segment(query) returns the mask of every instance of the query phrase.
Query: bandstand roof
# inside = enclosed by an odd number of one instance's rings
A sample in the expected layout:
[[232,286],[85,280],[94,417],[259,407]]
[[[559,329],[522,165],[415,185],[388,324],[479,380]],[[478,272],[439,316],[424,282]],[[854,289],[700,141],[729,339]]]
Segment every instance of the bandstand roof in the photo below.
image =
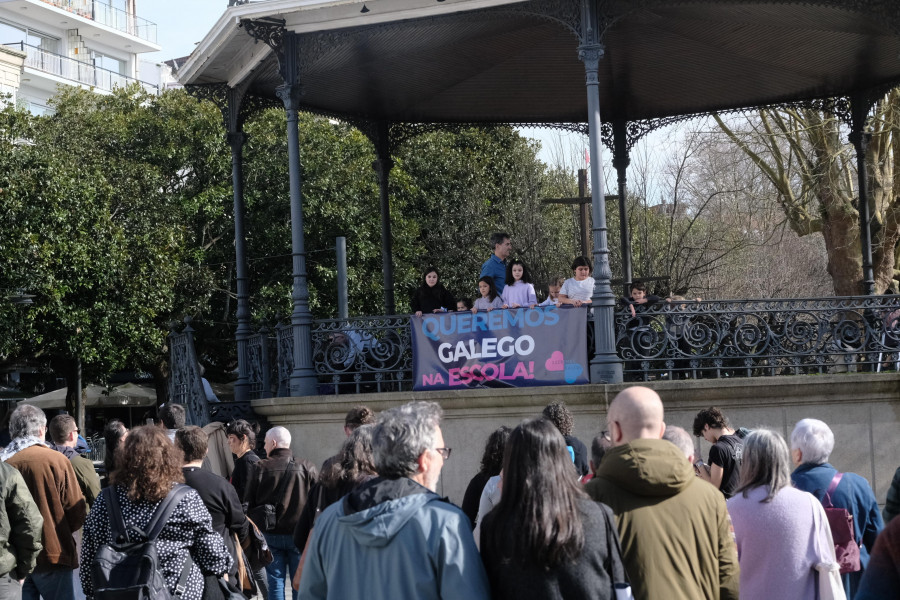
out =
[[[283,19],[286,29],[300,34],[300,76],[303,88],[302,109],[334,115],[393,122],[448,123],[498,122],[519,123],[584,122],[587,114],[584,67],[577,54],[578,0],[512,2],[505,0],[377,0],[357,1],[273,0],[229,7],[177,74],[183,84],[226,83],[234,87],[244,84],[255,95],[275,98],[275,88],[282,83],[275,55],[265,43],[256,43],[240,24],[242,19]],[[842,95],[900,82],[900,4],[878,0],[784,1],[743,1],[615,0],[608,2],[613,18],[604,38],[606,52],[599,69],[602,120],[636,120]]]

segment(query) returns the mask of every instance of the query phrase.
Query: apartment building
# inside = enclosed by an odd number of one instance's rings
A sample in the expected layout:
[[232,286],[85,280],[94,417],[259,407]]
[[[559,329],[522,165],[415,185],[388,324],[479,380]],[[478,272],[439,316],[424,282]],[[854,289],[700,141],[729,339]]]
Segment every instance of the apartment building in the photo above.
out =
[[156,67],[151,63],[140,63],[139,54],[161,50],[156,41],[156,24],[139,17],[135,10],[135,0],[0,0],[0,93],[10,94],[16,102],[37,114],[48,112],[48,99],[55,94],[59,85],[78,86],[101,93],[108,93],[115,88],[137,81],[149,91],[157,93],[162,79],[159,72],[145,72]]

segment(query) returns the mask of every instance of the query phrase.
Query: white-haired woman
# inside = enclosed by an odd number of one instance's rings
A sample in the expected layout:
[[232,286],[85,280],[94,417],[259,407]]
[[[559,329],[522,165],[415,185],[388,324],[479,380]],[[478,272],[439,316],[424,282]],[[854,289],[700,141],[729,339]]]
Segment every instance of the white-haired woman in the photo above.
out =
[[[807,418],[797,422],[791,435],[791,455],[795,469],[790,477],[795,488],[809,492],[822,501],[839,471],[828,462],[835,445],[834,434],[825,422]],[[833,507],[847,509],[853,517],[854,536],[859,548],[861,570],[841,575],[847,598],[854,598],[869,560],[869,554],[879,533],[885,528],[877,501],[867,479],[853,473],[842,473],[839,482],[830,497]]]
[[835,562],[833,541],[823,507],[811,494],[792,488],[790,484],[790,460],[787,445],[778,433],[765,429],[757,429],[744,440],[740,483],[735,494],[727,503],[734,527],[739,559],[741,596],[748,599],[787,598],[794,600],[816,600],[816,564]]

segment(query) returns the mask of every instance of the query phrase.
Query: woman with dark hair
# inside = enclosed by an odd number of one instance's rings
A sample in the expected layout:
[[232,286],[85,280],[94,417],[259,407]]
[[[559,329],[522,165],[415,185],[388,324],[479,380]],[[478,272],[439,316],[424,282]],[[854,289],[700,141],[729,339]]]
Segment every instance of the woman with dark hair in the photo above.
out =
[[103,434],[105,442],[105,446],[104,465],[105,475],[102,481],[102,487],[106,487],[109,483],[110,477],[115,468],[115,458],[116,452],[128,434],[128,430],[122,422],[117,419],[113,419],[106,424]]
[[[111,476],[111,490],[98,496],[84,525],[81,565],[90,565],[101,545],[113,542],[111,527],[113,515],[108,504],[107,493],[114,493],[126,527],[145,531],[160,503],[172,492],[175,485],[184,481],[181,468],[182,456],[178,449],[170,442],[164,430],[154,426],[141,426],[129,432],[116,459],[117,465]],[[197,492],[190,489],[180,500],[156,539],[160,571],[166,582],[170,592],[174,596],[184,567],[189,570],[181,600],[198,600],[203,596],[205,575],[222,576],[230,569],[232,561],[221,536],[213,530],[210,514]],[[82,568],[80,575],[84,593],[89,598],[93,596],[93,584],[90,568]]]
[[748,598],[789,598],[799,600],[815,600],[818,596],[816,590],[816,566],[821,563],[835,563],[835,552],[828,521],[821,503],[812,494],[791,487],[789,450],[784,440],[777,432],[758,428],[744,440],[739,485],[733,497],[726,502],[732,520],[739,559],[741,596]]
[[299,588],[299,576],[302,571],[306,548],[315,521],[321,512],[360,485],[377,476],[374,464],[372,441],[375,424],[366,424],[358,427],[351,432],[343,445],[337,459],[323,470],[317,483],[311,488],[309,496],[294,531],[293,539],[296,547],[304,552],[293,580],[293,586],[295,590]]
[[474,526],[478,512],[480,499],[485,486],[490,478],[499,475],[502,465],[505,446],[512,430],[506,426],[501,426],[489,435],[484,449],[479,472],[472,478],[466,490],[461,508]]
[[245,420],[240,419],[231,422],[225,427],[230,450],[235,455],[234,466],[231,477],[231,482],[235,489],[242,504],[246,502],[245,494],[250,468],[261,459],[253,450],[256,446],[256,438],[259,428],[256,422],[252,425]]
[[618,538],[610,508],[591,500],[581,489],[562,435],[551,422],[543,418],[526,420],[512,432],[505,449],[501,498],[499,503],[485,518],[482,526],[481,551],[494,599],[519,598],[614,599],[615,595],[614,583],[625,581]]
[[451,311],[456,305],[455,299],[440,281],[439,271],[434,266],[429,266],[423,273],[422,283],[415,291],[411,299],[411,308],[416,317],[432,313]]

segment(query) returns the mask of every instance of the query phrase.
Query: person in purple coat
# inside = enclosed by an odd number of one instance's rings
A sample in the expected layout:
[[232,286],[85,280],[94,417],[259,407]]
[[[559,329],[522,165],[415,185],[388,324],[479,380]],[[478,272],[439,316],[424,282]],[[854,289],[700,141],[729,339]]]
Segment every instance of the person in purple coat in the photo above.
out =
[[726,502],[734,529],[740,569],[740,593],[742,598],[789,598],[793,600],[816,600],[817,563],[835,563],[834,547],[824,508],[811,494],[792,488],[789,474],[790,462],[787,445],[779,434],[771,430],[757,429],[745,439],[740,482],[735,495]]

